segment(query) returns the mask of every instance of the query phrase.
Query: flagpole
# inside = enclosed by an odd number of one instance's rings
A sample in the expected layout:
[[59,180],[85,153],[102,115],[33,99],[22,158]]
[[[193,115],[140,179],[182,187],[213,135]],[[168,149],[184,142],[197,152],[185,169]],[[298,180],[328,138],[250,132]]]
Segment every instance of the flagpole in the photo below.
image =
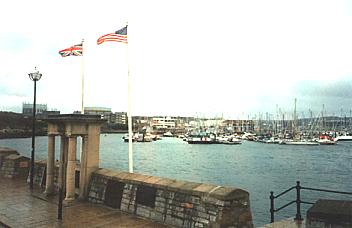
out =
[[128,111],[127,116],[128,114],[128,133],[129,137],[128,150],[128,162],[129,172],[132,173],[133,173],[133,159],[132,140],[133,133],[132,124],[131,103],[131,84],[130,69],[129,58],[128,47],[128,43],[127,41],[126,48],[127,61],[128,71]]
[[85,53],[83,52],[85,52],[84,45],[84,39],[82,39],[82,55],[81,70],[82,86],[81,103],[81,114],[84,114],[84,57]]
[[[84,43],[84,39],[82,39],[82,49],[81,72],[81,114],[84,114],[84,60],[85,52]],[[80,144],[79,148],[80,160],[82,162],[83,143],[82,137],[78,137],[78,140]]]

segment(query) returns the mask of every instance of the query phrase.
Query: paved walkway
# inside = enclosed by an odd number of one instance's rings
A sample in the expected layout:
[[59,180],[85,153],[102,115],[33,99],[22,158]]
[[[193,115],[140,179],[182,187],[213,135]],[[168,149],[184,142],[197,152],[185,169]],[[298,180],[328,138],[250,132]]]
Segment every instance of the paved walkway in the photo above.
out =
[[305,221],[299,222],[297,222],[293,219],[295,218],[290,218],[288,219],[287,219],[279,221],[259,227],[260,228],[305,228]]
[[96,204],[85,202],[78,202],[69,206],[65,206],[63,210],[63,221],[57,221],[57,198],[47,198],[42,194],[40,189],[35,189],[31,192],[27,183],[22,179],[16,180],[0,177],[0,228],[5,227],[72,227],[149,227],[162,228],[171,227],[162,224],[127,214],[118,210]]

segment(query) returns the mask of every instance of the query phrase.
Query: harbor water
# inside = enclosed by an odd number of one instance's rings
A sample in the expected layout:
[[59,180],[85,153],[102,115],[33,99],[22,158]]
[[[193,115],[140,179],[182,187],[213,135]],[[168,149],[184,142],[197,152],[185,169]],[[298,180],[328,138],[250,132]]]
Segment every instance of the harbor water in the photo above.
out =
[[[300,146],[269,144],[245,141],[240,145],[213,144],[209,145],[189,144],[177,138],[163,138],[162,140],[146,143],[133,143],[134,172],[144,174],[183,180],[208,183],[217,185],[237,187],[247,190],[250,194],[252,214],[255,226],[259,226],[270,222],[270,205],[269,196],[271,190],[275,195],[295,185],[297,180],[301,181],[301,185],[307,187],[329,189],[340,191],[352,192],[352,142],[341,142],[334,146]],[[123,142],[122,138],[123,134],[101,134],[100,167],[128,171],[128,143]],[[30,157],[31,149],[31,139],[26,137],[21,139],[0,139],[0,147],[9,147],[17,150],[23,155]],[[352,196],[314,192],[302,190],[301,194],[302,200],[313,202],[319,198],[342,199],[352,200]],[[36,137],[36,160],[47,159],[47,137]],[[295,216],[296,211],[295,204],[275,214],[275,220]],[[277,208],[295,199],[295,191],[292,192],[274,201]],[[60,139],[56,136],[56,156],[58,160]],[[309,205],[302,205],[303,217]]]

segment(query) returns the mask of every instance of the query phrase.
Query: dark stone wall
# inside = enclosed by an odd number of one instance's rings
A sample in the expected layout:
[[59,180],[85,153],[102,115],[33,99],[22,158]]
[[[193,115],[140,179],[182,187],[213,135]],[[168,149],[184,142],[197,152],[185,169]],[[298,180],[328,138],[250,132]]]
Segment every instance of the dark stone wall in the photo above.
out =
[[[89,186],[89,195],[88,200],[94,203],[105,204],[129,213],[178,227],[253,227],[249,198],[249,193],[243,190],[234,188],[218,186],[207,184],[190,182],[131,173],[114,171],[104,169],[100,169],[93,174]],[[112,186],[116,191],[111,190]]]

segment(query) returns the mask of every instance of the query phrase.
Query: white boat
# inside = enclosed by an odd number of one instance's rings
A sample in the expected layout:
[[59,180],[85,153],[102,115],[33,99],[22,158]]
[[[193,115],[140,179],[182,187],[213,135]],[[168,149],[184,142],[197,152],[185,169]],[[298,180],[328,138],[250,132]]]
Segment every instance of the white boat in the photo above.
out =
[[187,142],[190,144],[213,144],[217,143],[215,134],[211,134],[202,132],[203,133],[194,134],[190,134],[187,138]]
[[268,140],[264,142],[266,143],[271,144],[276,144],[280,143],[280,139],[276,137],[272,137]]
[[173,134],[169,131],[165,133],[162,135],[165,137],[173,137]]
[[303,145],[312,146],[319,145],[319,143],[317,142],[312,141],[300,140],[281,140],[279,144],[288,145]]
[[[134,133],[132,137],[132,142],[152,142],[153,140],[152,135],[151,135],[148,133],[143,135],[142,133]],[[125,142],[129,142],[129,135],[127,132],[122,138],[124,141]]]
[[216,143],[221,144],[234,145],[241,144],[242,142],[242,141],[233,136],[219,136],[217,137],[216,138]]
[[233,145],[237,145],[242,144],[242,141],[236,138],[233,138],[229,139],[229,140],[222,143],[222,144]]
[[255,136],[255,134],[249,133],[245,132],[247,133],[244,133],[241,137],[242,140],[246,140],[253,141],[253,140]]
[[336,141],[352,141],[352,135],[346,135],[348,134],[344,135],[338,136],[333,140]]
[[[127,132],[122,138],[124,141],[125,142],[129,142],[129,135]],[[135,135],[132,135],[132,142],[135,142],[136,140]]]

